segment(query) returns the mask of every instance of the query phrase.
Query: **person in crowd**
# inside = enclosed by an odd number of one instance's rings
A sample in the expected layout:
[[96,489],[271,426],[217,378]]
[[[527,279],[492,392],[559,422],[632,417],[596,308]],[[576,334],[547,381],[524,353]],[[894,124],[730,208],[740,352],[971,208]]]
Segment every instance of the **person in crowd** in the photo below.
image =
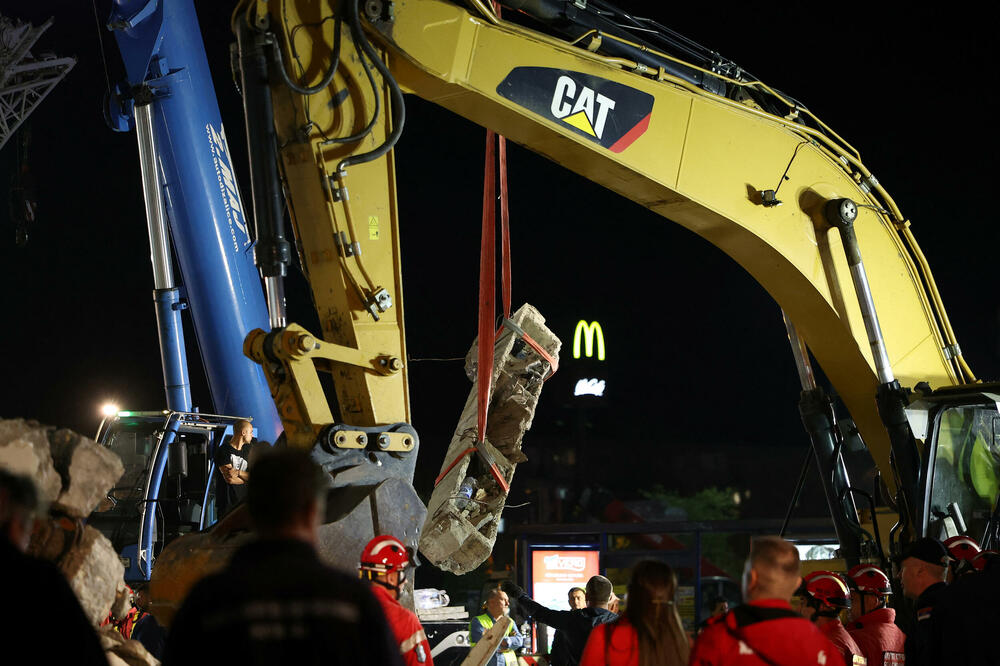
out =
[[399,650],[407,666],[433,665],[429,643],[423,628],[415,613],[406,608],[399,602],[400,590],[406,579],[405,571],[410,564],[410,556],[404,544],[392,535],[380,535],[371,539],[362,552],[359,565],[359,573],[371,583],[371,589],[379,601],[399,645]]
[[608,606],[613,595],[612,584],[605,576],[595,575],[587,581],[585,593],[586,607],[567,611],[552,610],[534,601],[517,585],[509,581],[504,581],[501,585],[503,591],[516,601],[522,610],[536,620],[557,629],[556,638],[551,652],[550,663],[554,666],[575,666],[579,663],[588,638],[594,627],[617,619],[617,615],[609,611]]
[[401,664],[401,655],[380,606],[366,583],[322,564],[316,550],[328,483],[327,476],[304,449],[271,449],[260,454],[250,471],[253,482],[248,485],[247,508],[259,538],[239,548],[224,569],[199,581],[188,595],[171,623],[163,658],[165,666],[196,663],[285,664],[334,666],[348,664],[371,666]]
[[907,632],[905,643],[905,658],[907,666],[919,666],[944,664],[950,660],[944,659],[941,628],[935,609],[941,604],[947,587],[945,582],[949,566],[950,557],[944,545],[935,538],[923,537],[911,543],[896,559],[899,566],[899,576],[904,596],[914,601],[915,616]]
[[947,583],[951,584],[957,579],[965,575],[976,571],[972,561],[981,553],[981,548],[976,540],[963,534],[945,540],[943,544],[948,552],[950,558]]
[[767,536],[754,539],[744,569],[742,580],[744,603],[709,624],[696,640],[690,661],[691,666],[839,666],[844,663],[839,652],[816,626],[795,612],[789,602],[801,583],[799,555],[794,545],[779,537]]
[[131,639],[135,621],[138,616],[138,612],[134,605],[134,590],[122,582],[116,591],[116,595],[108,615],[100,626],[112,625],[125,639]]
[[131,638],[140,642],[156,659],[162,659],[167,634],[165,629],[149,611],[150,599],[149,586],[147,582],[136,583],[134,590],[135,607],[137,614],[132,631]]
[[851,591],[851,621],[847,626],[848,631],[860,649],[869,666],[892,666],[903,662],[905,635],[895,623],[896,611],[888,606],[889,597],[892,593],[890,580],[885,572],[873,565],[860,564],[851,568],[847,575]]
[[947,587],[939,606],[935,611],[944,643],[944,655],[950,663],[965,665],[993,664],[997,662],[997,650],[991,635],[1000,625],[1000,605],[996,604],[1000,596],[1000,562],[992,551],[980,551],[978,543],[968,537],[959,537],[968,540],[977,552],[968,559],[970,547],[956,546],[956,538],[944,542],[951,556],[963,561],[952,566],[954,579]]
[[221,517],[239,503],[245,501],[247,494],[247,484],[249,480],[249,467],[250,453],[253,446],[253,426],[247,419],[234,422],[232,437],[227,441],[222,442],[216,452],[214,459],[218,473],[218,480],[216,484],[216,500],[218,508],[218,515]]
[[675,605],[676,577],[668,564],[647,559],[634,566],[627,592],[627,604],[624,614],[614,621],[595,628],[590,633],[580,662],[582,666],[682,666],[688,662],[690,646]]
[[100,644],[95,628],[87,618],[75,594],[58,568],[51,562],[25,555],[33,529],[35,513],[40,510],[40,501],[34,482],[29,478],[0,468],[0,588],[4,605],[8,610],[0,627],[0,638],[12,655],[15,645],[28,646],[35,652],[37,659],[50,663],[103,666],[108,663]]
[[568,593],[568,603],[570,610],[576,610],[585,608],[587,605],[585,589],[578,587],[572,587]]
[[806,575],[796,595],[802,600],[799,611],[802,616],[814,623],[838,650],[846,664],[852,664],[855,656],[863,656],[862,651],[843,625],[839,616],[840,612],[851,609],[851,596],[847,583],[836,573],[818,569]]
[[[510,607],[508,594],[500,589],[494,588],[489,591],[483,606],[484,613],[472,619],[469,626],[469,635],[470,645],[474,646],[499,618],[509,614]],[[490,666],[517,666],[517,658],[514,650],[523,646],[524,640],[515,623],[511,622],[507,634],[500,642],[492,658],[486,663]]]
[[709,617],[702,621],[698,627],[698,634],[702,631],[712,622],[728,613],[729,609],[729,603],[726,598],[719,596],[714,596],[711,601]]

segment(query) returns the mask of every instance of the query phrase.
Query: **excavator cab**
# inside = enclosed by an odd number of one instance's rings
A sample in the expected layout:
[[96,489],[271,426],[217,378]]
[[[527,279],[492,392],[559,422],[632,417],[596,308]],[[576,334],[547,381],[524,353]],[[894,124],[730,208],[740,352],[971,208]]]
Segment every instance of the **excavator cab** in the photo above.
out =
[[987,548],[997,545],[998,511],[998,493],[1000,489],[1000,384],[980,384],[972,386],[950,387],[939,389],[911,403],[906,411],[915,439],[922,444],[923,457],[926,463],[921,485],[923,495],[921,525],[924,534],[942,540],[961,534],[967,534]]
[[125,581],[148,580],[155,558],[166,544],[181,535],[202,530],[218,521],[214,483],[216,479],[214,457],[216,450],[233,432],[233,424],[242,417],[209,415],[164,410],[149,412],[120,411],[102,422],[96,440],[117,454],[123,461],[125,473],[88,521],[109,538],[125,565]]

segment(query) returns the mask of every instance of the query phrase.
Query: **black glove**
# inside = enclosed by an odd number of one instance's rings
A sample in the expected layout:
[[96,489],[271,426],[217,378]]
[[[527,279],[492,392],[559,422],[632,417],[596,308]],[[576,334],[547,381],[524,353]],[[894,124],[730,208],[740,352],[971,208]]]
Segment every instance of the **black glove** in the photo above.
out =
[[500,588],[507,594],[510,599],[517,599],[526,594],[522,588],[510,581],[502,581],[500,584]]

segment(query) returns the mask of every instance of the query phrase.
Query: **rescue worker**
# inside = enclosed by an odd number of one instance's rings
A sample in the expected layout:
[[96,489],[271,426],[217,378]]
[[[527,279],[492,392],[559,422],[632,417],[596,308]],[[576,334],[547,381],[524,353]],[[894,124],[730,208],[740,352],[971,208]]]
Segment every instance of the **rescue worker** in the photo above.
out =
[[946,549],[940,541],[929,537],[923,537],[910,544],[896,559],[900,566],[900,579],[904,595],[914,601],[915,617],[907,634],[905,644],[906,666],[921,666],[948,663],[943,657],[940,622],[935,616],[935,608],[941,604],[946,590],[946,577],[950,558]]
[[379,602],[398,642],[403,661],[410,666],[433,664],[429,643],[423,628],[415,613],[404,607],[399,601],[400,591],[405,579],[405,570],[410,564],[410,557],[404,544],[392,535],[382,535],[372,538],[362,552],[359,567],[360,575],[372,583],[371,588]]
[[838,666],[844,663],[834,645],[810,622],[795,612],[789,602],[801,583],[799,556],[795,546],[778,536],[754,538],[745,566],[742,581],[743,596],[746,602],[712,622],[697,638],[690,659],[690,666]]
[[[469,630],[470,646],[474,646],[482,637],[485,632],[491,628],[496,620],[505,615],[509,614],[510,607],[508,595],[500,589],[494,588],[489,591],[483,606],[485,612],[470,621]],[[517,666],[518,662],[514,650],[523,646],[523,638],[516,627],[516,623],[512,622],[505,638],[501,640],[495,653],[490,660],[485,663],[491,666]]]
[[981,551],[979,544],[972,538],[961,534],[945,540],[943,544],[947,550],[951,560],[949,568],[948,583],[951,584],[954,580],[967,574],[975,572],[973,561]]
[[521,609],[536,620],[557,629],[556,638],[553,644],[550,660],[551,666],[575,666],[580,663],[580,659],[589,636],[594,627],[616,620],[619,617],[608,609],[613,592],[613,586],[610,580],[603,576],[595,575],[587,581],[585,595],[587,607],[568,611],[552,610],[531,599],[522,588],[509,581],[501,583],[502,590],[516,601]]
[[846,628],[867,660],[869,666],[892,666],[903,663],[905,635],[895,623],[896,613],[894,609],[888,607],[888,597],[892,594],[890,580],[882,570],[872,565],[860,564],[851,568],[847,575],[851,590],[851,621]]
[[134,605],[133,590],[123,582],[119,582],[115,597],[108,615],[101,626],[111,625],[116,630],[126,639],[131,639],[135,623],[140,614]]
[[839,617],[840,612],[851,608],[851,596],[847,585],[839,575],[831,571],[819,570],[806,575],[798,593],[803,602],[800,608],[800,614],[814,623],[827,638],[832,642],[848,665],[860,663],[855,657],[863,658],[862,651],[843,625]]

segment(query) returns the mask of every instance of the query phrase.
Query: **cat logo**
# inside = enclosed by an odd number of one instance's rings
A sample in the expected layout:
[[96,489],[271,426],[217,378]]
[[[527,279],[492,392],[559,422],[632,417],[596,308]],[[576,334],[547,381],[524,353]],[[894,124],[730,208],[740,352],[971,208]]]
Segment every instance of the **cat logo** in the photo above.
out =
[[576,82],[568,76],[564,75],[557,79],[550,109],[553,116],[599,139],[602,137],[609,112],[615,108],[616,101],[586,86],[577,86]]
[[650,122],[654,99],[652,95],[614,81],[579,72],[543,67],[515,67],[497,87],[497,93],[503,97],[615,153],[621,153],[646,132]]

